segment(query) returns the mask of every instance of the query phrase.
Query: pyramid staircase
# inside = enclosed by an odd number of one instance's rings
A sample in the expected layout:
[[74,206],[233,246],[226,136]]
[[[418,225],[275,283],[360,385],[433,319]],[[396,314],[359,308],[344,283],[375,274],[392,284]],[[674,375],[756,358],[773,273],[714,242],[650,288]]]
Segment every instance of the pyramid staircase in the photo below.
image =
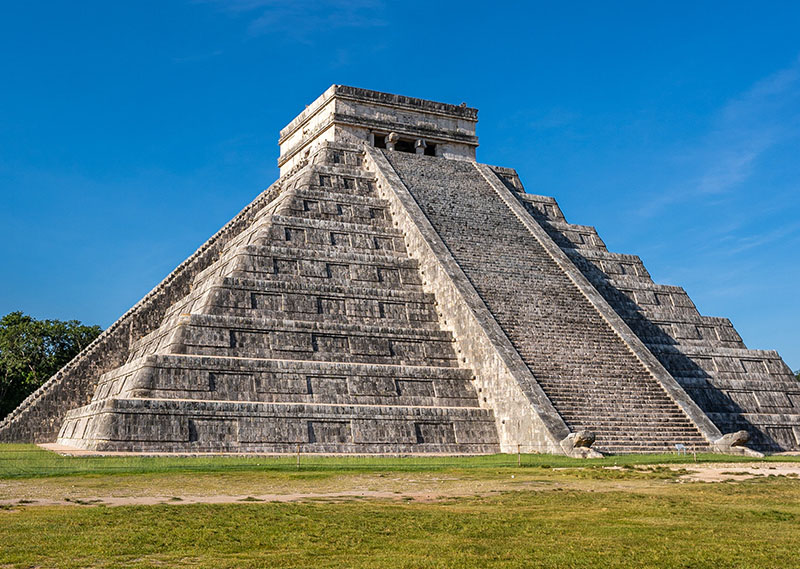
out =
[[252,223],[225,246],[218,259],[195,277],[189,294],[168,308],[159,327],[132,343],[126,364],[101,376],[91,403],[68,412],[59,435],[59,443],[100,451],[166,452],[487,453],[499,450],[493,411],[479,408],[470,370],[458,367],[451,334],[439,328],[432,295],[423,293],[417,263],[407,256],[402,235],[393,225],[384,202],[375,196],[374,180],[360,168],[361,153],[326,147],[284,184],[283,192],[256,215]]
[[568,223],[555,198],[525,193],[516,171],[505,168],[494,168],[534,218],[687,393],[722,432],[748,431],[752,437],[747,446],[755,450],[772,452],[797,449],[800,445],[800,383],[776,351],[748,349],[729,319],[701,315],[684,288],[655,283],[639,256],[609,252],[594,227]]
[[595,434],[594,449],[607,453],[674,452],[676,443],[691,449],[748,454],[740,428],[752,433],[756,447],[767,451],[800,449],[800,386],[776,351],[748,350],[728,320],[701,316],[683,289],[653,283],[638,257],[608,252],[594,228],[567,223],[553,198],[526,194],[514,170],[477,163],[477,109],[333,84],[279,132],[281,178],[256,198],[85,349],[0,422],[0,442],[58,443],[102,452],[437,453],[547,452],[587,457],[597,454],[585,446]]
[[596,434],[595,450],[612,453],[643,452],[672,452],[678,443],[699,450],[709,449],[709,442],[591,302],[585,296],[486,180],[474,163],[463,161],[450,161],[396,152],[384,152],[385,156],[420,207],[570,430],[589,429]]

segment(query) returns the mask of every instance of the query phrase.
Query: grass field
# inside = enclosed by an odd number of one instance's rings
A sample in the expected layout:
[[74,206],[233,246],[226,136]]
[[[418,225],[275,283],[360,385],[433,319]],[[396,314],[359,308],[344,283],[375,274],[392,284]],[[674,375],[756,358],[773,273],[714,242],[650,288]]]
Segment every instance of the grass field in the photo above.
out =
[[609,466],[661,464],[682,464],[718,462],[789,461],[800,461],[800,456],[774,456],[761,459],[716,454],[680,455],[674,454],[652,455],[617,455],[589,461],[554,455],[530,454],[501,454],[463,457],[441,456],[418,456],[396,457],[295,455],[267,456],[202,456],[188,457],[148,456],[70,457],[46,451],[34,445],[0,444],[0,478],[53,476],[83,474],[127,474],[174,471],[195,472],[267,470],[390,470],[407,471],[436,469],[453,467],[464,468],[513,467],[519,465],[529,467]]
[[[516,456],[437,459],[330,459],[297,467],[289,459],[239,458],[62,458],[31,447],[0,447],[0,452],[16,451],[16,466],[3,465],[0,480],[0,567],[371,567],[560,567],[771,568],[800,567],[800,483],[795,462],[787,476],[778,461],[737,461],[716,455],[684,458],[668,457],[620,457],[588,462],[541,455],[521,456],[522,467],[516,467]],[[700,469],[729,469],[716,483],[692,482],[687,474]],[[758,474],[743,480],[744,471]]]

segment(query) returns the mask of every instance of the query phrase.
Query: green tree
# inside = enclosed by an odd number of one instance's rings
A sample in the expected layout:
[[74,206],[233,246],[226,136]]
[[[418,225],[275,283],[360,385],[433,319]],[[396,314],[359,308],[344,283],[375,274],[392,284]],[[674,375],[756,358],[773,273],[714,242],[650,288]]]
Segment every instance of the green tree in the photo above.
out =
[[7,314],[0,321],[0,418],[5,416],[19,405],[28,395],[34,391],[97,337],[103,330],[98,326],[86,326],[77,321],[39,320],[18,311]]

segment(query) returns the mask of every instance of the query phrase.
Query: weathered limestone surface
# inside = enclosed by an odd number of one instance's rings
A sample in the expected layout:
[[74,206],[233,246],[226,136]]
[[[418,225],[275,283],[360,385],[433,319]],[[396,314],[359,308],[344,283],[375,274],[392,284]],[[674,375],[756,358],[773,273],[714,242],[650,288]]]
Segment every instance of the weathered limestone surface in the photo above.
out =
[[101,451],[178,452],[473,453],[536,451],[592,457],[604,452],[664,452],[680,443],[695,449],[753,454],[744,444],[769,451],[800,449],[800,387],[776,352],[748,350],[728,320],[701,316],[682,288],[654,284],[638,257],[608,252],[594,228],[567,223],[553,198],[526,194],[514,170],[476,164],[476,109],[334,85],[281,131],[281,178],[0,424],[0,441],[54,442]]
[[194,277],[215,260],[225,243],[249,225],[255,213],[278,194],[282,185],[278,182],[261,194],[179,266],[139,302],[102,333],[97,339],[29,397],[0,423],[0,442],[52,442],[56,439],[67,411],[91,401],[100,375],[126,361],[129,348],[133,340],[159,326],[166,310],[187,293]]
[[390,133],[395,141],[422,142],[434,155],[451,159],[474,161],[478,140],[474,133],[478,111],[463,104],[459,106],[339,85],[333,85],[313,102],[280,132],[281,153],[278,161],[282,176],[311,154],[322,144],[333,142],[375,145],[376,138],[379,145]]
[[420,264],[424,287],[436,296],[440,316],[445,324],[455,335],[462,362],[475,370],[476,384],[482,406],[494,409],[502,451],[511,452],[523,448],[529,451],[562,453],[563,447],[559,444],[569,436],[569,428],[556,410],[467,277],[413,197],[381,152],[369,149],[367,165],[378,173],[378,185],[382,195],[390,205],[393,217],[402,223],[409,252]]
[[537,237],[525,226],[473,163],[452,161],[444,163],[434,158],[394,152],[386,157],[434,227],[542,388],[572,431],[588,429],[596,433],[596,449],[609,452],[652,451],[672,450],[676,440],[703,449],[710,441],[674,401],[618,334],[554,260]]
[[654,283],[639,257],[609,252],[594,227],[568,223],[554,198],[527,194],[514,170],[506,168],[495,168],[496,172],[520,201],[654,355],[723,433],[746,430],[750,436],[749,447],[764,451],[797,450],[800,446],[800,384],[776,351],[747,349],[729,319],[701,315],[683,288]]
[[479,406],[470,370],[458,367],[451,334],[439,328],[432,295],[423,293],[417,263],[407,255],[401,231],[394,228],[386,203],[375,195],[374,178],[360,169],[361,152],[325,144],[305,167],[285,182],[283,192],[254,217],[252,224],[222,249],[217,260],[197,274],[188,293],[165,312],[162,326],[131,343],[127,364],[102,376],[91,404],[67,412],[59,437],[61,443],[99,451],[170,452],[414,452],[481,453],[498,451],[494,413]]

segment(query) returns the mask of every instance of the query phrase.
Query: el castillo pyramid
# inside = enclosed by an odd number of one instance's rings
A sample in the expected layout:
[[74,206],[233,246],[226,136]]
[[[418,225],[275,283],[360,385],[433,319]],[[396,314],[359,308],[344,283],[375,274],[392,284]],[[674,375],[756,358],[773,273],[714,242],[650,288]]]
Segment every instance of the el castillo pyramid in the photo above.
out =
[[96,451],[177,452],[451,453],[545,452],[584,456],[611,453],[671,452],[679,444],[690,450],[748,453],[800,450],[800,383],[775,351],[749,350],[728,319],[700,315],[683,288],[654,283],[638,256],[609,252],[593,227],[568,223],[554,198],[527,194],[514,170],[475,162],[477,109],[348,87],[334,84],[280,132],[280,178],[0,424],[0,440],[59,444]]

